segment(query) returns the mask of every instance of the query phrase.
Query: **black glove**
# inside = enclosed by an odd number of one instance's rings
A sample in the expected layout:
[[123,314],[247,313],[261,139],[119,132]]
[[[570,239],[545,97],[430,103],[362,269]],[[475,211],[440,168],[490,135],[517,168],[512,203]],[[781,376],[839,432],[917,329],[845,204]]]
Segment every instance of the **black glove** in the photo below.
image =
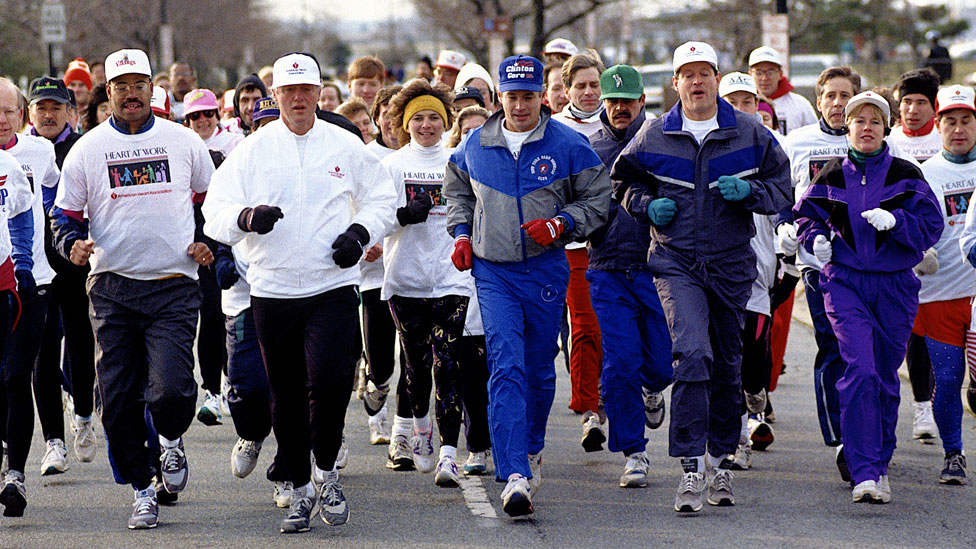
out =
[[17,283],[17,290],[19,295],[22,296],[33,294],[36,290],[36,282],[31,271],[26,269],[24,270],[15,270],[15,276]]
[[425,193],[416,198],[407,202],[406,206],[398,208],[396,213],[397,219],[401,226],[406,226],[412,224],[422,223],[426,221],[429,213],[433,206],[432,198],[429,194]]
[[335,251],[332,256],[333,261],[341,268],[349,268],[355,266],[363,254],[363,250],[365,246],[369,241],[369,232],[360,224],[352,223],[345,232],[339,235],[332,245],[332,247]]
[[259,234],[266,234],[271,231],[275,223],[284,216],[280,209],[276,206],[261,205],[254,208],[246,208],[242,210],[238,218],[238,226],[243,230],[249,232],[255,232]]
[[215,256],[215,260],[213,265],[215,276],[219,287],[223,290],[229,290],[239,280],[240,276],[236,269],[236,267],[232,258],[222,257]]

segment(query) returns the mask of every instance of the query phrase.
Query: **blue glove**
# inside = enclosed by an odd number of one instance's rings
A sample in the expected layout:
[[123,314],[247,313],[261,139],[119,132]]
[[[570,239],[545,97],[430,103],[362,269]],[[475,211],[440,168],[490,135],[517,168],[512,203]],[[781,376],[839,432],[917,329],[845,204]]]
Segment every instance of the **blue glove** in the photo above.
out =
[[970,264],[976,267],[976,245],[974,245],[970,250],[967,256],[967,260],[971,263]]
[[658,198],[650,202],[648,206],[648,215],[652,224],[659,226],[664,226],[671,222],[677,211],[677,207],[675,201],[669,198]]
[[720,176],[718,180],[717,185],[724,199],[734,202],[742,200],[750,194],[751,190],[750,184],[746,181],[736,177],[730,176]]
[[15,276],[17,283],[17,290],[19,295],[23,297],[32,294],[36,291],[36,282],[30,270],[22,269],[24,270],[15,270]]
[[236,270],[236,267],[232,258],[218,257],[213,264],[215,275],[218,285],[223,290],[229,290],[239,279],[239,274]]

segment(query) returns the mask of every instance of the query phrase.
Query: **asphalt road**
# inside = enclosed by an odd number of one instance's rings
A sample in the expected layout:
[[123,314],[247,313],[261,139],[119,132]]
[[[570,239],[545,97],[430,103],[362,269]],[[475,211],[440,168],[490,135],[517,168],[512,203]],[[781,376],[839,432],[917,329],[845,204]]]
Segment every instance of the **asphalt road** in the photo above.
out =
[[[311,532],[293,537],[278,534],[278,524],[286,512],[273,507],[270,485],[262,475],[276,447],[271,439],[266,443],[257,471],[243,481],[230,475],[229,455],[236,436],[230,423],[210,428],[195,422],[184,438],[190,466],[190,483],[176,507],[161,507],[159,528],[149,531],[128,531],[125,526],[132,499],[131,489],[113,484],[102,439],[94,463],[79,464],[72,455],[68,473],[46,478],[38,474],[44,447],[37,429],[27,471],[28,507],[24,518],[0,517],[0,547],[274,547],[278,546],[405,547],[626,547],[671,545],[681,547],[976,547],[976,497],[973,486],[947,487],[937,482],[942,463],[941,447],[911,441],[911,389],[903,382],[898,433],[899,444],[890,471],[893,500],[888,506],[851,504],[849,487],[840,479],[833,462],[833,451],[822,444],[817,424],[812,378],[814,344],[810,328],[794,321],[787,356],[788,369],[772,396],[777,418],[775,443],[767,451],[754,453],[752,470],[734,476],[735,508],[706,508],[698,515],[679,515],[672,510],[673,498],[681,467],[667,455],[667,426],[649,433],[650,485],[644,489],[621,489],[616,486],[625,459],[608,451],[586,454],[579,445],[580,425],[569,408],[569,379],[564,370],[559,371],[556,400],[549,421],[541,488],[535,499],[535,514],[528,520],[513,521],[503,514],[498,498],[503,486],[488,477],[466,480],[462,489],[436,488],[431,474],[395,473],[385,468],[385,446],[370,446],[361,402],[353,398],[348,409],[346,433],[352,454],[341,479],[352,510],[349,524],[330,528],[315,518]],[[962,430],[966,447],[976,448],[976,419],[967,412]]]

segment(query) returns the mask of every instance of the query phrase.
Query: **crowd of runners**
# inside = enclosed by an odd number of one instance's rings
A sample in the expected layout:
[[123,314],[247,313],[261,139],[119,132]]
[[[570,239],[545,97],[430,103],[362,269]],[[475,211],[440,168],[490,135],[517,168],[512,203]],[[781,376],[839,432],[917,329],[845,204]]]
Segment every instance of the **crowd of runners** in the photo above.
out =
[[[453,50],[422,60],[402,83],[376,56],[357,57],[342,80],[325,79],[314,55],[290,52],[227,91],[198,88],[195,69],[182,61],[157,74],[141,49],[122,49],[93,64],[76,58],[59,77],[41,76],[25,90],[0,77],[0,319],[3,516],[22,517],[29,503],[25,478],[36,410],[46,447],[40,474],[55,475],[106,452],[116,481],[135,490],[128,529],[154,528],[162,505],[174,505],[191,475],[183,437],[194,418],[209,426],[231,421],[239,439],[229,451],[231,474],[242,479],[255,470],[265,440],[273,433],[277,448],[266,474],[284,533],[305,532],[316,513],[329,526],[346,523],[355,494],[345,494],[338,475],[350,458],[343,434],[347,421],[368,423],[370,442],[386,449],[388,469],[429,474],[437,488],[457,488],[463,475],[490,475],[505,484],[500,505],[513,518],[535,512],[560,347],[564,350],[583,450],[621,453],[621,489],[648,486],[647,430],[668,424],[668,455],[676,459],[675,512],[734,505],[733,470],[746,470],[775,439],[772,395],[781,372],[796,290],[802,280],[817,343],[813,385],[823,440],[855,502],[889,503],[893,495],[887,469],[895,448],[900,366],[906,358],[914,397],[913,438],[943,444],[944,462],[933,467],[933,483],[966,484],[962,393],[976,410],[976,229],[968,206],[976,184],[976,93],[927,69],[909,71],[890,87],[867,90],[850,66],[828,67],[817,80],[815,106],[792,89],[779,51],[755,48],[742,72],[723,72],[714,49],[704,42],[686,42],[672,53],[677,104],[658,118],[646,110],[642,75],[631,65],[605,66],[598,53],[557,38],[537,57],[519,54],[487,68]],[[346,415],[353,394],[362,400],[365,414]],[[195,364],[199,364],[203,403],[199,408]]]

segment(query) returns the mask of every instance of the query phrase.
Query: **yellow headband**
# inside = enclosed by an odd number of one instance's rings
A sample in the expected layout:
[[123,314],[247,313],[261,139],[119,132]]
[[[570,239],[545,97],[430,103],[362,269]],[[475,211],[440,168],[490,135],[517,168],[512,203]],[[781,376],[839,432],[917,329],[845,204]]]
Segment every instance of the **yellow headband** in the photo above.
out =
[[447,113],[442,101],[433,95],[421,95],[409,101],[404,110],[402,125],[404,131],[409,133],[408,124],[413,115],[420,111],[427,110],[431,110],[437,113],[442,119],[446,129],[447,123]]

